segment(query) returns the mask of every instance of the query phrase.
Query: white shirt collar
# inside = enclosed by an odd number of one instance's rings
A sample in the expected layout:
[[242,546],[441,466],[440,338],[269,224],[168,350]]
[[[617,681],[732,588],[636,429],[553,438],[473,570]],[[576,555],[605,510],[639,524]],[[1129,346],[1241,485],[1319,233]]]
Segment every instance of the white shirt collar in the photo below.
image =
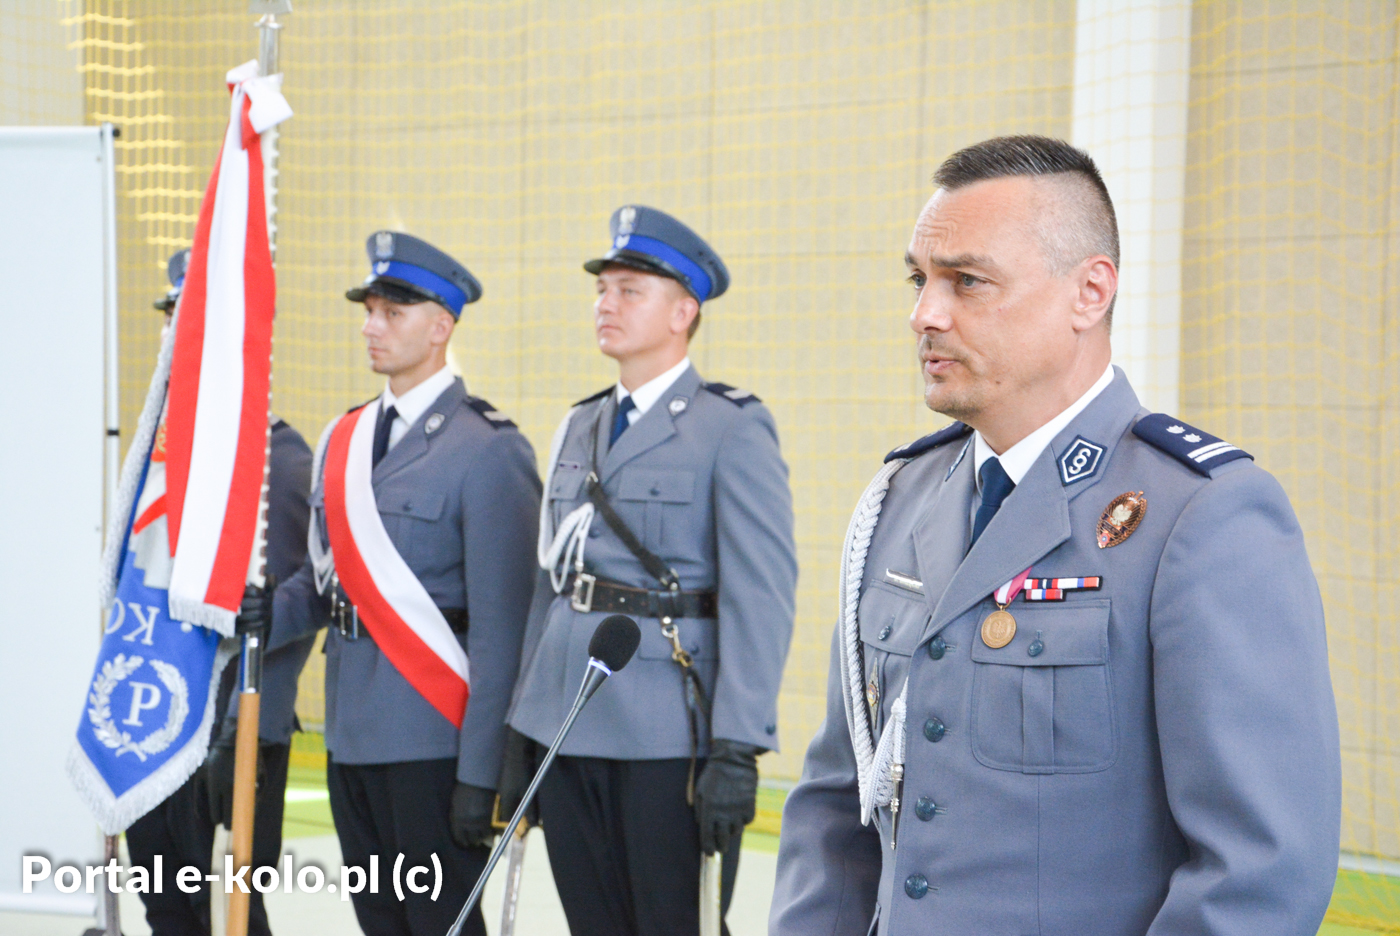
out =
[[[1114,370],[1111,363],[1098,381],[1074,403],[1048,422],[1025,437],[999,456],[1000,463],[1014,484],[1019,484],[1049,443],[1100,394],[1110,385],[1114,377]],[[984,463],[995,454],[979,432],[974,432],[974,479],[979,492],[981,484],[980,470]]]
[[391,445],[399,440],[393,435],[393,430],[399,428],[399,421],[402,421],[402,430],[397,434],[401,436],[442,393],[450,387],[455,379],[450,367],[445,366],[397,398],[387,384],[382,395],[381,407],[385,409],[391,406],[396,409],[398,418],[395,425],[391,430]]
[[691,365],[688,355],[675,366],[649,381],[630,393],[619,383],[616,387],[616,398],[618,403],[630,395],[635,405],[635,410],[628,414],[629,424],[633,423],[648,411],[680,377]]

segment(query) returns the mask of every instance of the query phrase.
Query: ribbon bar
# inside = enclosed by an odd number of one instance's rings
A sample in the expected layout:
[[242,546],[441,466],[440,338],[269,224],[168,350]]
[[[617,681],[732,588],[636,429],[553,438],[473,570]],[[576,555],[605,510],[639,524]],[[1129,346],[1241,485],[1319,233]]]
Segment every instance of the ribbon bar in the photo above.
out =
[[1025,586],[1024,600],[1028,602],[1053,601],[1063,601],[1067,592],[1081,590],[1098,590],[1102,583],[1102,577],[1097,576],[1089,577],[1041,578],[1026,579]]

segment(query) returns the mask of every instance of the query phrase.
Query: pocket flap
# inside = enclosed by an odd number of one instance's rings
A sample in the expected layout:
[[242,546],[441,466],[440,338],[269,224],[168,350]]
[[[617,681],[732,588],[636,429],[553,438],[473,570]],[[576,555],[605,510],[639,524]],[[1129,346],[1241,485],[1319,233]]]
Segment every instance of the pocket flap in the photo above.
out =
[[634,501],[652,501],[670,503],[687,503],[692,502],[695,472],[679,470],[631,469],[626,471],[620,479],[618,489],[618,499]]
[[[1015,666],[1055,666],[1102,665],[1108,662],[1108,628],[1110,613],[1110,599],[1103,597],[1070,602],[1029,605],[1022,602],[1013,603],[1009,609],[1017,620],[1016,633],[1009,644],[999,649],[989,648],[981,638],[979,629],[972,641],[972,658],[975,662]],[[1039,640],[1039,649],[1031,646]]]
[[445,501],[445,493],[419,490],[382,492],[377,497],[377,507],[382,514],[406,516],[425,521],[437,521],[442,514]]
[[549,495],[551,499],[564,500],[572,500],[578,497],[587,473],[582,465],[575,463],[566,463],[562,462],[556,465],[552,480]]
[[862,596],[858,613],[861,640],[869,646],[904,656],[910,656],[916,647],[930,613],[924,600],[920,596],[877,580],[869,586]]

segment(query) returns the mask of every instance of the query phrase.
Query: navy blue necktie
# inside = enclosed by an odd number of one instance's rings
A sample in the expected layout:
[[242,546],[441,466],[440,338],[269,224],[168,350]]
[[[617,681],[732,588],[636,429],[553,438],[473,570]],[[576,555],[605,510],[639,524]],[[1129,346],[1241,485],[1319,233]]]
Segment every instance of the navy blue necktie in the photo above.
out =
[[388,451],[391,428],[397,417],[397,411],[395,407],[391,406],[386,410],[381,409],[375,429],[372,450],[372,467],[376,467]]
[[632,397],[629,395],[621,400],[617,407],[610,435],[609,447],[614,446],[619,438],[630,425],[627,414],[636,409],[636,405]]
[[1000,507],[1002,503],[1016,486],[1010,478],[996,457],[991,457],[983,464],[979,472],[982,489],[982,499],[975,515],[970,547],[978,539]]

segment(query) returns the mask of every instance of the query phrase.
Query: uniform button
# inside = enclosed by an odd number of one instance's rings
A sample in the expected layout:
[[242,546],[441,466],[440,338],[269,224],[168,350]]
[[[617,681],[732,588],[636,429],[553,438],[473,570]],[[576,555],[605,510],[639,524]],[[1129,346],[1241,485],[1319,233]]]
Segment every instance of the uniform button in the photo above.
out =
[[909,897],[916,900],[925,897],[929,890],[929,884],[927,878],[921,874],[913,874],[908,877],[904,883],[904,890]]
[[1029,656],[1036,657],[1040,655],[1044,649],[1044,644],[1038,637],[1036,640],[1032,641],[1027,650]]
[[928,741],[933,742],[938,742],[943,738],[946,732],[946,727],[937,716],[929,719],[924,723],[923,732]]
[[888,624],[880,631],[878,639],[882,641],[886,640],[889,636],[892,630],[892,626]]
[[915,813],[918,818],[923,821],[928,821],[932,819],[936,812],[936,804],[930,797],[921,797],[916,801],[915,808]]
[[589,534],[590,538],[594,539],[598,538],[602,535],[601,530],[597,529],[590,529]]
[[651,496],[659,496],[661,492],[658,487],[652,487],[649,492]]
[[402,510],[408,511],[412,509],[412,505],[411,502],[404,502]]
[[940,660],[943,658],[947,648],[946,642],[942,636],[936,636],[930,643],[928,649],[928,653],[931,659],[936,660]]

